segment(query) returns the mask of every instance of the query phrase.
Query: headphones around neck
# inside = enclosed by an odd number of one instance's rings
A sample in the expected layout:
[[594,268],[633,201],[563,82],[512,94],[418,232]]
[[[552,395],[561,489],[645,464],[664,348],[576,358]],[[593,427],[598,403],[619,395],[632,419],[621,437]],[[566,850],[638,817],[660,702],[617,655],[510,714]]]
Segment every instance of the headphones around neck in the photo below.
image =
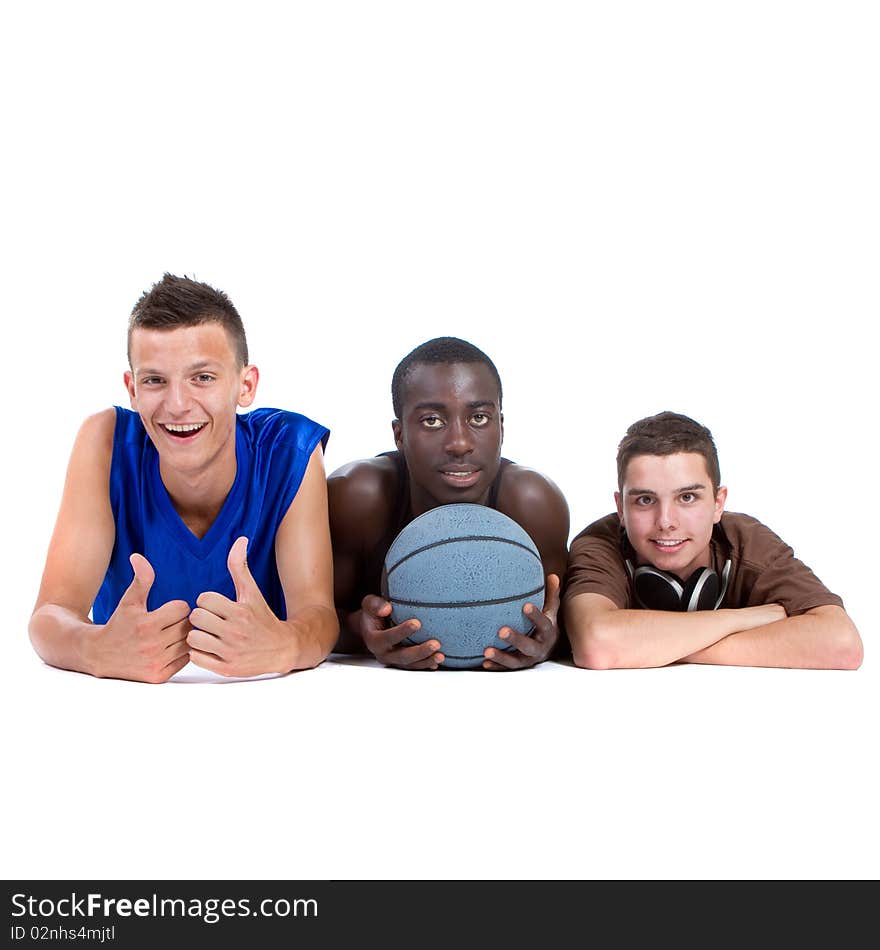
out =
[[707,567],[699,568],[685,581],[672,573],[664,572],[648,564],[635,568],[628,558],[625,563],[632,579],[636,600],[643,609],[676,611],[715,610],[720,606],[728,587],[732,563],[728,558],[720,578],[718,573]]

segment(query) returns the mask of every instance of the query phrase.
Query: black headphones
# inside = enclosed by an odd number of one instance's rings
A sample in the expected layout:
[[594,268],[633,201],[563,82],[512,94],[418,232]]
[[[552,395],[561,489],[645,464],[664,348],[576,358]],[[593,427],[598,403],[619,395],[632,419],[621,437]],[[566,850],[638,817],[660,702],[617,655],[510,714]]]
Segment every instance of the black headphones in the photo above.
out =
[[628,559],[625,563],[632,579],[636,600],[643,609],[675,611],[717,610],[727,590],[732,563],[728,558],[720,578],[716,571],[706,567],[699,568],[685,581],[673,573],[664,572],[650,565],[645,565],[635,568]]

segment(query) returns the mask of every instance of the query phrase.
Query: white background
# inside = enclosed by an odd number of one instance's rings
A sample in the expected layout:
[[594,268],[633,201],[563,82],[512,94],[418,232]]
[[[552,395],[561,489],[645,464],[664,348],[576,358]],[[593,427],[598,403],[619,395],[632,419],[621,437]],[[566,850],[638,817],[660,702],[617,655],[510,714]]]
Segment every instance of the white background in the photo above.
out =
[[[8,387],[3,471],[4,687],[4,877],[310,878],[873,877],[878,876],[875,449],[878,331],[878,15],[872,2],[506,3],[153,3],[145,7],[84,1],[8,9],[1,40],[3,313]],[[550,664],[524,674],[406,674],[359,661],[328,661],[315,671],[265,681],[216,683],[189,668],[162,688],[95,679],[44,667],[25,635],[74,435],[83,416],[122,400],[126,317],[138,295],[167,270],[224,288],[242,313],[262,379],[257,404],[297,409],[332,427],[327,468],[391,447],[389,379],[398,359],[433,335],[460,335],[489,351],[505,383],[506,455],[554,477],[570,501],[573,533],[610,509],[616,444],[631,420],[669,407],[708,423],[718,441],[730,507],[766,520],[846,603],[865,640],[866,662],[859,673],[698,668],[592,673]]]

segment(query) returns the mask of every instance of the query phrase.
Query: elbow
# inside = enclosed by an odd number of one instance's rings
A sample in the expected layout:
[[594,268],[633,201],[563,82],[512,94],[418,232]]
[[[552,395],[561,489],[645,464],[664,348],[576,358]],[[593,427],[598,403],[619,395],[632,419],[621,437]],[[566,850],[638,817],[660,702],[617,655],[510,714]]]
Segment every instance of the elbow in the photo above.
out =
[[807,665],[818,669],[841,670],[857,670],[863,662],[864,652],[862,641],[857,629],[849,617],[841,612],[841,616],[822,628],[820,635],[815,641],[813,662]]
[[41,607],[37,606],[32,614],[28,624],[28,634],[30,642],[34,650],[37,654],[44,662],[48,662],[45,653],[45,647],[44,638],[42,634],[42,627],[43,623],[42,618]]
[[605,670],[619,668],[621,665],[620,650],[615,638],[607,627],[597,620],[590,620],[582,629],[579,636],[572,637],[572,654],[575,665],[580,668],[594,670]]
[[853,624],[848,624],[846,628],[836,633],[833,639],[832,652],[833,668],[843,670],[857,670],[862,664],[864,657],[864,650],[861,638],[857,630]]

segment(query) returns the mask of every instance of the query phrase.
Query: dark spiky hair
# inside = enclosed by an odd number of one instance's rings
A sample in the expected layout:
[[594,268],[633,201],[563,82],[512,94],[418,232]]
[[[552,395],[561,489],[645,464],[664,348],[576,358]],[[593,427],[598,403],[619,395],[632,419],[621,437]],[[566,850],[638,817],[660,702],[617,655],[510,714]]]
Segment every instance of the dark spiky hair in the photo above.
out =
[[131,312],[128,330],[128,344],[129,362],[131,355],[131,333],[136,328],[167,330],[213,322],[222,325],[232,339],[237,358],[242,366],[248,365],[248,351],[244,328],[237,310],[224,292],[185,276],[180,277],[165,272],[161,281],[157,282],[150,290],[143,293]]

